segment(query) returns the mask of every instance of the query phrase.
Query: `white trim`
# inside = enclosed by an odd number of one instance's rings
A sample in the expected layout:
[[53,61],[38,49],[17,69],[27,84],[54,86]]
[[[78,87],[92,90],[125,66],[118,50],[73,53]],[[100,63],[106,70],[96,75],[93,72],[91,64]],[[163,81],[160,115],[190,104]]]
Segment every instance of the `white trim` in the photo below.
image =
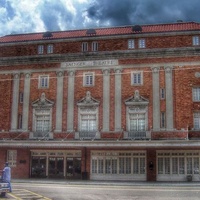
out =
[[[83,86],[86,87],[90,87],[95,85],[95,72],[84,72],[83,75]],[[89,82],[87,82],[87,76],[89,78]],[[92,78],[90,81],[90,77],[92,77]]]
[[[139,85],[137,86],[143,85],[143,71],[131,71],[131,84],[132,86]],[[136,75],[138,80],[138,78],[138,75],[140,75],[140,82],[137,81],[135,84],[134,82],[134,75]]]

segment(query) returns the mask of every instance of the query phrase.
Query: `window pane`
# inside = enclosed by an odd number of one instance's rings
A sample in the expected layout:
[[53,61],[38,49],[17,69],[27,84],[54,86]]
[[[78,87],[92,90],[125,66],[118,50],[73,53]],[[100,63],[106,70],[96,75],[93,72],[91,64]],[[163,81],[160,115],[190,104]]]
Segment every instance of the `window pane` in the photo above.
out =
[[164,158],[165,164],[165,174],[170,174],[170,158]]
[[125,170],[124,163],[124,158],[119,158],[119,174],[124,174]]
[[97,173],[97,159],[92,159],[92,173]]
[[145,158],[140,158],[140,174],[145,174]]
[[138,174],[139,172],[139,158],[133,158],[133,174]]
[[126,174],[131,174],[131,158],[126,158]]
[[172,174],[178,174],[178,158],[172,158]]
[[113,158],[112,161],[112,174],[117,174],[117,158]]
[[197,157],[195,157],[193,163],[194,161],[194,174],[199,174],[199,158]]
[[103,159],[99,159],[98,162],[98,173],[101,173],[99,174],[103,173]]
[[129,49],[133,49],[134,47],[134,40],[128,40],[128,47]]
[[108,158],[106,158],[105,163],[105,172],[106,174],[110,174],[111,172],[111,160]]
[[163,158],[158,158],[158,174],[163,174]]
[[179,174],[185,174],[185,165],[184,158],[179,158]]
[[192,174],[192,158],[187,158],[187,174]]

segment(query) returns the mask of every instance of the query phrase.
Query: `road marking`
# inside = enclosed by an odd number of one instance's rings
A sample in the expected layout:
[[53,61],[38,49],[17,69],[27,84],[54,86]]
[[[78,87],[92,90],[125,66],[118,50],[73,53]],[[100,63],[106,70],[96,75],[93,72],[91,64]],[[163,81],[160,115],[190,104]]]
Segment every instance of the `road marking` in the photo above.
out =
[[[74,188],[92,190],[128,190],[142,190],[151,191],[155,191],[156,188],[156,191],[184,191],[182,192],[189,191],[195,191],[199,192],[200,191],[200,187],[195,186],[193,187],[187,187],[181,186],[183,187],[177,186],[172,187],[166,186],[167,187],[161,186],[124,186],[106,186],[94,185],[96,186],[90,185],[68,185],[56,184],[56,185],[52,184],[51,185],[37,184],[32,184],[27,187],[29,187],[36,188],[34,187],[52,188],[52,185],[54,185],[54,189],[55,188]],[[15,184],[16,186],[19,185],[23,185],[23,187],[25,187],[27,186],[22,184],[18,183],[20,184]]]
[[52,199],[43,196],[37,193],[33,192],[29,190],[23,189],[13,189],[13,192],[12,193],[8,193],[8,195],[15,199],[20,200],[26,199],[28,198],[34,200],[34,199],[37,200],[35,199],[40,200],[50,200]]

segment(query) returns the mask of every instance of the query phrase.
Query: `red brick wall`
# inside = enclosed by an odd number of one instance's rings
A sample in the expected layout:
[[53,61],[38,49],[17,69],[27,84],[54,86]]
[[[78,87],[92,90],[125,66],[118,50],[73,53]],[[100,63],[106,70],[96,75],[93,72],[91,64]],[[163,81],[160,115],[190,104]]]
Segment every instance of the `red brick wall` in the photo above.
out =
[[[38,54],[37,49],[38,45],[42,44],[43,46],[44,44],[44,54],[47,54],[47,45],[49,44],[53,44],[54,46],[54,53],[57,54],[75,53],[83,51],[82,50],[82,42],[84,41],[77,41],[77,39],[73,40],[75,41],[58,42],[52,41],[42,41],[45,43],[31,44],[16,44],[12,46],[0,46],[0,57],[19,56],[27,56],[36,55]],[[189,35],[177,35],[175,36],[146,36],[146,44],[146,48],[168,48],[187,47],[192,46],[192,37]],[[101,51],[108,51],[127,50],[128,48],[128,39],[132,39],[135,37],[130,36],[130,38],[119,38],[121,39],[113,38],[101,39],[97,38],[85,40],[84,42],[88,42],[88,51],[91,52],[91,48],[92,44],[93,41],[97,41],[99,46],[98,50]],[[138,38],[135,38],[135,49],[138,49]],[[140,36],[142,37],[140,38],[145,38],[145,37]]]

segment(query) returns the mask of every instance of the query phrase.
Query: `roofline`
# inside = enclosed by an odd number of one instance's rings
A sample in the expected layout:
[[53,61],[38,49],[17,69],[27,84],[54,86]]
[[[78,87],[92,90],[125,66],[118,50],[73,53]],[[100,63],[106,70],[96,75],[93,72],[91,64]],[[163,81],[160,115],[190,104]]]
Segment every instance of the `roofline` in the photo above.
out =
[[58,31],[52,31],[48,30],[40,32],[35,32],[23,33],[9,34],[1,36],[0,39],[1,37],[12,36],[28,35],[43,34],[47,32],[56,33],[71,32],[78,31],[82,31],[86,30],[85,31],[89,29],[101,30],[102,29],[108,29],[121,28],[132,27],[136,25],[139,25],[143,27],[144,26],[159,26],[164,25],[181,24],[187,24],[189,23],[200,24],[199,22],[191,21],[185,22],[187,21],[183,21],[183,22],[166,23],[150,24],[140,24],[142,25],[138,24],[127,25],[119,26],[112,26],[96,27],[91,27],[79,29],[62,30]]

